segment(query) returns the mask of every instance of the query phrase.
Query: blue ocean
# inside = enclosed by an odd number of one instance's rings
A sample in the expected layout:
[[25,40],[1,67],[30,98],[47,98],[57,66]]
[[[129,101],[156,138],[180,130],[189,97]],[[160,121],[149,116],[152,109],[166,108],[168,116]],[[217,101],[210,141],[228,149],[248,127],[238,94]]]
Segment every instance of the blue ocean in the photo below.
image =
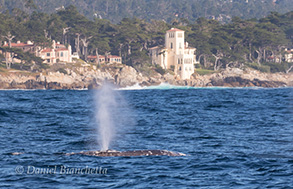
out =
[[0,91],[0,187],[7,188],[293,188],[293,88],[264,89],[258,88],[190,88],[166,86],[114,91],[122,99],[110,118],[115,122],[115,134],[110,144],[110,149],[122,151],[152,149],[167,150],[187,154],[179,157],[161,156],[114,157],[98,157],[82,155],[66,155],[67,153],[94,150],[100,150],[99,136],[97,129],[95,91],[91,90],[20,90]]

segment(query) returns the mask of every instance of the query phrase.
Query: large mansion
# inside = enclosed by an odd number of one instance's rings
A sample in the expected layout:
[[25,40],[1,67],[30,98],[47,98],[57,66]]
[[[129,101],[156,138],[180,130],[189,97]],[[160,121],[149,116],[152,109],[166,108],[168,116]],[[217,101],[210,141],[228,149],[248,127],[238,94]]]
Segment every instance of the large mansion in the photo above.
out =
[[157,46],[150,49],[151,58],[153,64],[158,64],[164,69],[173,69],[175,74],[184,80],[189,79],[194,72],[194,64],[196,64],[196,60],[195,53],[196,49],[188,46],[188,44],[185,40],[184,31],[176,28],[172,28],[166,32],[165,39],[165,46]]

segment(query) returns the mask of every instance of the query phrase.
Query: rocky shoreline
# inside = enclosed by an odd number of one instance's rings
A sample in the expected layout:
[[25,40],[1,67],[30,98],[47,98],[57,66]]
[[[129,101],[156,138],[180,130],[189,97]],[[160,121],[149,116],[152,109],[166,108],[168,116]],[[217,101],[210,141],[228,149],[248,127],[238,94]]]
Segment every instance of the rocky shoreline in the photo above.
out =
[[152,76],[145,76],[137,72],[134,68],[123,65],[119,67],[106,67],[98,69],[94,66],[87,66],[70,69],[65,69],[66,73],[60,73],[59,71],[53,72],[34,73],[17,71],[11,71],[7,73],[0,73],[0,89],[79,89],[92,89],[99,88],[103,83],[106,80],[121,88],[132,86],[138,84],[141,86],[147,86],[158,85],[162,83],[168,83],[171,85],[181,86],[202,87],[264,87],[268,88],[285,87],[293,87],[293,73],[284,74],[286,73],[262,73],[258,71],[250,69],[243,70],[235,68],[231,69],[227,69],[220,72],[209,75],[200,75],[195,73],[192,79],[186,80],[181,80],[168,73],[164,75],[156,74]]

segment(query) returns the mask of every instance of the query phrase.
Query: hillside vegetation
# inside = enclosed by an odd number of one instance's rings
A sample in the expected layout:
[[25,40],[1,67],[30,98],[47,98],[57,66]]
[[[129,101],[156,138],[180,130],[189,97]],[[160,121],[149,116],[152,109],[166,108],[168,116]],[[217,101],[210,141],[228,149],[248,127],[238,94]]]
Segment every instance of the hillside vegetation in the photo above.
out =
[[193,21],[200,17],[210,18],[214,17],[225,22],[230,20],[234,16],[238,16],[243,19],[256,18],[263,18],[271,12],[285,13],[293,10],[293,5],[291,0],[179,0],[106,0],[35,0],[2,0],[0,3],[0,10],[3,11],[18,8],[30,14],[34,9],[40,12],[53,13],[60,8],[70,6],[68,5],[73,5],[77,7],[79,12],[91,19],[95,17],[107,19],[114,23],[119,23],[122,19],[127,17],[129,18],[136,17],[149,21],[152,19],[159,20],[163,20],[170,22],[175,19],[184,18]]
[[[69,44],[73,47],[73,51],[79,52],[82,59],[86,60],[88,54],[103,54],[107,52],[113,54],[120,55],[123,59],[123,63],[134,67],[139,71],[145,71],[151,65],[147,50],[151,47],[164,44],[164,39],[165,31],[172,27],[176,27],[186,31],[186,39],[189,43],[189,45],[197,48],[197,58],[200,62],[199,68],[212,70],[216,71],[228,67],[243,67],[248,66],[266,72],[283,72],[288,71],[292,64],[285,62],[283,58],[285,48],[291,47],[293,38],[293,12],[289,12],[285,14],[280,14],[276,12],[272,12],[266,18],[245,20],[238,17],[233,17],[231,22],[227,24],[222,24],[215,20],[211,20],[204,18],[199,18],[195,21],[191,21],[187,19],[176,19],[169,23],[159,20],[153,20],[149,21],[135,17],[131,18],[124,18],[117,24],[112,23],[108,20],[95,18],[97,19],[92,20],[81,14],[75,6],[70,6],[51,14],[40,12],[33,12],[29,14],[19,9],[14,9],[10,12],[5,12],[0,14],[0,34],[2,43],[10,32],[14,37],[14,42],[19,41],[24,42],[30,40],[41,46],[50,46],[53,40],[60,41],[66,45]],[[16,53],[24,59],[22,68],[26,68],[25,64],[30,64],[34,58],[20,52]],[[27,0],[26,9],[31,10],[35,9],[32,1]],[[15,51],[17,50],[1,47],[2,51]],[[275,57],[268,62],[268,57]],[[38,64],[44,69],[44,65]]]

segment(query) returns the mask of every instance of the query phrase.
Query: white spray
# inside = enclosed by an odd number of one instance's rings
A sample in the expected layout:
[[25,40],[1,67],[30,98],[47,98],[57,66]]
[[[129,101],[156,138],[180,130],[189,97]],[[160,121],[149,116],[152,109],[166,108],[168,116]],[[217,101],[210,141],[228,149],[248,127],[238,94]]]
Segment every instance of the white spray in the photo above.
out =
[[100,145],[102,151],[108,150],[111,142],[115,136],[117,131],[120,133],[122,133],[124,129],[128,128],[135,124],[133,120],[129,115],[133,115],[128,106],[122,95],[119,94],[119,91],[113,90],[113,86],[108,83],[104,83],[101,89],[97,91],[95,96],[96,108],[96,120],[98,127],[99,139],[98,141]]
[[113,116],[115,116],[115,111],[117,108],[117,104],[116,99],[114,94],[115,92],[110,84],[104,83],[103,87],[98,91],[97,90],[96,101],[97,113],[96,118],[98,126],[99,136],[101,148],[102,151],[105,151],[109,149],[109,145],[115,134],[115,121]]

